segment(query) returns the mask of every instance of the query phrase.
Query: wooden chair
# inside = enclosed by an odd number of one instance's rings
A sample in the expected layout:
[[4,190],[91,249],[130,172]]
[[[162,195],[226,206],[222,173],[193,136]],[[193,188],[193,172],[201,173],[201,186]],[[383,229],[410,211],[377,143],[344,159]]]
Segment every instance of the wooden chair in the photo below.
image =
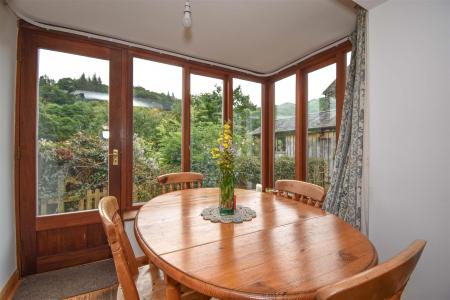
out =
[[389,299],[392,300],[400,299],[402,293],[419,259],[426,244],[426,241],[420,240],[416,240],[405,250],[393,258],[373,268],[344,280],[340,282],[323,288],[319,290],[316,296],[316,300],[333,300],[356,299],[381,300]]
[[293,180],[277,180],[275,183],[275,189],[273,192],[278,195],[294,199],[315,207],[322,208],[326,193],[323,187],[313,184],[301,181]]
[[204,176],[200,173],[190,172],[181,172],[179,173],[171,173],[162,175],[157,178],[162,187],[162,193],[173,192],[171,191],[186,189],[195,188],[195,184],[197,184],[197,188],[201,188]]
[[[103,225],[112,253],[118,279],[119,283],[119,287],[117,293],[117,299],[136,300],[165,299],[166,288],[162,272],[156,268],[153,264],[150,264],[139,267],[130,243],[123,226],[121,218],[118,211],[118,204],[116,198],[112,196],[108,196],[101,199],[99,203],[99,211]],[[183,287],[182,299],[208,299],[208,297],[198,294]]]

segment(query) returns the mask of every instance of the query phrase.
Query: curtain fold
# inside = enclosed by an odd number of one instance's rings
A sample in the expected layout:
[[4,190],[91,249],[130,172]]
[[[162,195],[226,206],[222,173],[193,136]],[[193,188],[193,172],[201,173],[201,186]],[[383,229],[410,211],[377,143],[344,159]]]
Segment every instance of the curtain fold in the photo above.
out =
[[352,54],[350,64],[347,71],[347,79],[338,144],[336,150],[334,167],[331,178],[331,183],[324,204],[324,209],[328,212],[336,215],[361,231],[362,184],[363,148],[364,120],[366,56],[366,10],[357,6],[357,19],[355,31],[351,34],[350,39],[352,46]]

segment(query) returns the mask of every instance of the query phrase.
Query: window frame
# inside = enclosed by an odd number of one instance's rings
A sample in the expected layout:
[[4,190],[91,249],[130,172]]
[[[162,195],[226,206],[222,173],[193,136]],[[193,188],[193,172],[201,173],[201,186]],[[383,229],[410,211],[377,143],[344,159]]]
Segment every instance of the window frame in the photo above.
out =
[[346,41],[330,49],[324,51],[305,60],[270,77],[266,83],[266,93],[267,101],[266,105],[270,108],[266,116],[267,123],[265,131],[267,144],[266,147],[266,161],[265,180],[263,180],[263,188],[274,188],[274,183],[275,141],[275,136],[274,127],[275,123],[274,114],[275,96],[274,91],[276,82],[290,76],[296,74],[296,108],[295,163],[295,179],[305,181],[307,176],[307,126],[307,98],[308,76],[309,73],[327,66],[336,63],[336,139],[339,138],[340,127],[345,90],[346,78],[346,55],[352,48],[350,41]]
[[265,150],[263,150],[264,146],[263,144],[264,134],[266,129],[263,129],[263,120],[265,113],[267,109],[267,105],[265,103],[267,99],[265,96],[265,87],[266,83],[256,82],[247,78],[237,77],[231,77],[229,84],[229,92],[231,96],[231,100],[229,104],[228,113],[228,117],[233,125],[233,110],[234,100],[233,96],[234,92],[234,83],[233,79],[248,81],[255,83],[259,83],[261,88],[261,122],[260,129],[261,127],[260,142],[260,158],[261,162],[260,179],[260,183],[262,187],[265,186],[265,179],[266,177],[263,170],[266,170],[265,158],[266,156]]
[[337,63],[336,90],[337,112],[337,138],[339,133],[345,88],[346,62],[346,53],[351,50],[351,43],[347,41],[311,57],[272,76],[255,76],[244,73],[138,48],[131,48],[117,43],[98,40],[73,34],[41,29],[24,21],[19,21],[18,46],[15,125],[15,164],[14,169],[17,239],[19,253],[18,257],[21,274],[33,273],[33,267],[29,268],[29,257],[36,257],[35,250],[23,247],[22,242],[27,239],[35,240],[34,231],[38,225],[47,228],[68,222],[73,226],[98,221],[98,212],[85,212],[82,219],[75,214],[48,217],[40,225],[28,220],[31,211],[34,219],[35,211],[30,203],[35,203],[37,193],[26,188],[27,181],[36,179],[25,162],[33,162],[36,158],[29,158],[34,154],[35,142],[29,142],[33,137],[30,133],[30,125],[37,116],[29,116],[37,113],[34,106],[29,106],[31,97],[36,99],[36,90],[26,88],[32,85],[37,69],[36,47],[110,60],[110,78],[114,77],[114,86],[110,85],[111,92],[109,97],[117,97],[120,104],[114,110],[122,117],[110,122],[110,131],[116,130],[120,143],[109,147],[121,149],[120,182],[115,182],[120,190],[119,204],[122,217],[126,220],[134,219],[137,211],[143,204],[132,204],[132,179],[133,95],[133,57],[182,67],[182,138],[181,171],[190,171],[190,75],[195,74],[224,79],[223,121],[233,120],[233,79],[237,78],[260,83],[262,95],[261,111],[261,178],[263,189],[273,187],[274,139],[274,82],[290,75],[296,74],[296,156],[296,179],[305,179],[306,168],[304,164],[306,156],[306,99],[307,73],[331,63]]

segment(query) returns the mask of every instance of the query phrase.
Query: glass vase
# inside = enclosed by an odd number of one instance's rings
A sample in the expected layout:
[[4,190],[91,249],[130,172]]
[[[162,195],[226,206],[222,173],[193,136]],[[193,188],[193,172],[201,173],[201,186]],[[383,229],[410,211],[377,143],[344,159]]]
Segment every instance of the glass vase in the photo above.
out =
[[219,210],[221,215],[230,215],[234,214],[234,177],[232,173],[230,174],[226,173],[228,174],[222,174],[220,181],[220,189]]

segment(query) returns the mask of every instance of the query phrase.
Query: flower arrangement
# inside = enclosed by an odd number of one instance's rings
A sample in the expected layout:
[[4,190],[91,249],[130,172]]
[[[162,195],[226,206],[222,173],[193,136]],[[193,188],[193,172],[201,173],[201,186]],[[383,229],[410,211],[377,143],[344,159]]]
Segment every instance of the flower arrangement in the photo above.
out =
[[213,148],[211,151],[212,158],[217,160],[217,163],[221,172],[233,172],[234,166],[234,156],[232,142],[233,138],[232,137],[231,126],[229,121],[223,125],[223,129],[218,138],[217,141],[219,143],[219,147]]
[[219,147],[213,148],[211,151],[212,158],[216,160],[220,171],[220,198],[219,203],[220,213],[224,215],[233,214],[234,212],[234,163],[235,155],[233,149],[233,140],[231,126],[230,122],[228,120],[223,126],[223,130],[220,132],[218,140]]

